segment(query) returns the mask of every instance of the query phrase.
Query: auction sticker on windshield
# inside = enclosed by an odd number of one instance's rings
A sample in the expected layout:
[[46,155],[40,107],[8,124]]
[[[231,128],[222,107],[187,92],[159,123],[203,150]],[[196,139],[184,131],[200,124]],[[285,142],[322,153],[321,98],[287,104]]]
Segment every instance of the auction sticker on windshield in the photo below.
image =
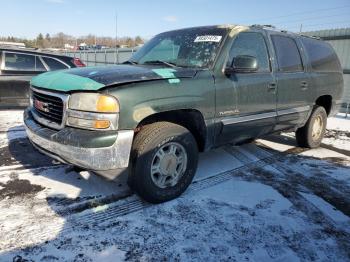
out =
[[205,35],[201,36],[197,36],[194,41],[195,42],[220,42],[222,37],[223,36],[215,35]]

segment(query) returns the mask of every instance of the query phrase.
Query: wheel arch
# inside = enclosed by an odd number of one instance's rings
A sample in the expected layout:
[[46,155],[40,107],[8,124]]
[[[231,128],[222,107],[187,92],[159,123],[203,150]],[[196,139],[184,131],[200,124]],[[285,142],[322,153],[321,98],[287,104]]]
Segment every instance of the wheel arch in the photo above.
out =
[[135,130],[135,135],[141,130],[143,126],[153,123],[161,121],[165,121],[180,125],[188,129],[193,135],[197,143],[199,151],[202,152],[205,150],[207,141],[207,128],[205,123],[204,118],[201,112],[195,109],[180,109],[176,110],[173,110],[156,113],[149,115],[140,121],[137,126]]
[[316,100],[315,103],[316,105],[324,107],[326,111],[328,117],[329,113],[330,114],[332,107],[332,96],[330,95],[321,95],[323,96],[319,96]]

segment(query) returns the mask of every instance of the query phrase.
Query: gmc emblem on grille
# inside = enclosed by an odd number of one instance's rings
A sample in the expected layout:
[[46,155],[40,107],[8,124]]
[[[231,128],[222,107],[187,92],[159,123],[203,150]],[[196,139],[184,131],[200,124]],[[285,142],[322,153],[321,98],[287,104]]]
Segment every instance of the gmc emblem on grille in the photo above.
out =
[[34,105],[36,109],[37,107],[37,109],[45,112],[49,112],[50,111],[48,105],[48,103],[43,102],[36,99],[34,101]]

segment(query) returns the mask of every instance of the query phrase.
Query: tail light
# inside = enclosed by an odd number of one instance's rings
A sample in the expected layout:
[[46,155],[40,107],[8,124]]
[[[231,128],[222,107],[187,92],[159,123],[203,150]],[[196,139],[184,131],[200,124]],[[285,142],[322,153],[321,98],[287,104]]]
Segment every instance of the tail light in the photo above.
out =
[[75,66],[80,67],[85,67],[86,65],[78,58],[73,58],[73,61],[71,62],[73,62]]

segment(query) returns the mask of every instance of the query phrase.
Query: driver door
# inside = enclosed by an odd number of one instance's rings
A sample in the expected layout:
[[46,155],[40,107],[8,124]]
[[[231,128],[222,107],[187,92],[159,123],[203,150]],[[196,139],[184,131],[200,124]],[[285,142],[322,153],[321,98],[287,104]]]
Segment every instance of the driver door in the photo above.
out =
[[[227,80],[231,82],[232,93],[236,95],[230,100],[231,108],[235,108],[234,112],[217,112],[217,116],[220,118],[222,125],[222,132],[219,140],[221,144],[229,142],[236,143],[263,135],[272,131],[276,123],[276,103],[277,99],[276,94],[276,83],[271,68],[268,49],[264,35],[260,32],[242,32],[236,37],[231,48],[227,66],[234,67],[234,61],[236,57],[243,56],[255,57],[257,62],[258,68],[253,72],[233,72],[227,75]],[[218,95],[217,106],[220,102],[220,95]]]

